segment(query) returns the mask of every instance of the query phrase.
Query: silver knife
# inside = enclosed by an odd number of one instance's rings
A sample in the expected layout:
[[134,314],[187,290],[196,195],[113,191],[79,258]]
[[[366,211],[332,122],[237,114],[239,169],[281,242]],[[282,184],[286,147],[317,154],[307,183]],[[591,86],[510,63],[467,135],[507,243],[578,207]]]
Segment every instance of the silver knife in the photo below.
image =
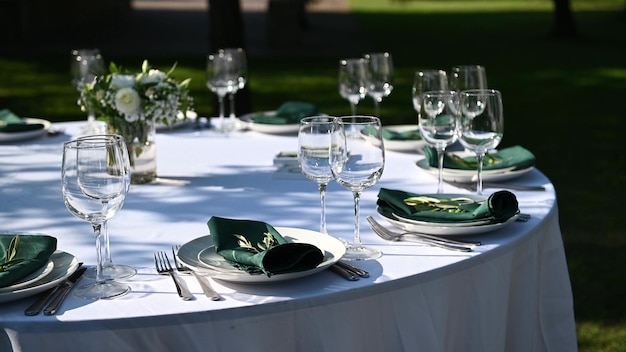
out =
[[351,281],[355,281],[359,280],[359,276],[352,272],[336,264],[332,264],[329,269],[333,272],[339,275],[345,279]]
[[[63,282],[47,290],[40,294],[40,295],[34,303],[25,310],[24,314],[28,316],[33,316],[39,314],[43,308],[46,303],[63,284]],[[78,263],[78,268],[82,267],[82,262]]]
[[337,261],[336,265],[340,266],[347,270],[352,272],[363,278],[368,278],[370,274],[366,271],[360,268],[351,265],[341,261]]
[[53,315],[55,314],[67,295],[71,290],[86,270],[88,268],[79,268],[76,272],[71,275],[68,279],[64,281],[60,288],[58,293],[55,297],[50,303],[44,310],[44,315]]

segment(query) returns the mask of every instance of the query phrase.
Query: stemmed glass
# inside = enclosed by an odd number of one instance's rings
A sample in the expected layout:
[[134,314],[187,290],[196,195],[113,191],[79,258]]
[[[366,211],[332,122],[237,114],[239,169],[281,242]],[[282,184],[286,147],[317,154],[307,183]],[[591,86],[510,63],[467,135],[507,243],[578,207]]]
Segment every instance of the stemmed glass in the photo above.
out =
[[368,64],[369,76],[369,80],[367,90],[367,94],[373,98],[375,107],[375,115],[380,118],[379,109],[380,104],[384,98],[390,95],[393,89],[392,83],[393,77],[393,63],[391,54],[387,52],[381,53],[369,53],[364,56]]
[[435,69],[430,70],[420,70],[415,73],[412,89],[412,98],[413,106],[416,112],[419,113],[422,105],[422,94],[428,91],[444,91],[448,90],[448,80],[446,71]]
[[339,86],[339,92],[341,96],[349,101],[351,109],[352,115],[356,115],[356,109],[360,100],[364,99],[367,93],[368,72],[366,59],[362,58],[351,58],[349,59],[342,59],[339,63],[339,74],[338,78]]
[[[134,276],[136,273],[136,269],[127,265],[114,264],[112,258],[110,246],[110,238],[108,230],[108,221],[104,219],[101,230],[103,243],[103,258],[102,277],[107,280],[112,280],[128,278]],[[122,157],[123,167],[125,179],[125,194],[127,194],[130,188],[131,182],[130,163],[127,146],[124,138],[118,135],[110,134],[105,135],[91,135],[78,138],[78,140],[90,140],[113,139],[119,146]],[[88,270],[84,275],[89,278],[96,278],[96,270]]]
[[477,194],[482,194],[482,178],[483,160],[486,152],[497,147],[503,136],[503,109],[501,93],[499,91],[491,89],[484,89],[480,90],[470,90],[462,91],[460,95],[461,119],[460,117],[459,139],[461,144],[466,148],[475,152],[477,157]]
[[112,280],[106,280],[102,275],[103,260],[101,247],[102,237],[101,231],[103,222],[113,217],[121,208],[125,200],[126,180],[123,155],[116,140],[112,138],[104,138],[98,139],[78,139],[64,143],[62,165],[62,193],[65,205],[73,215],[91,223],[96,241],[97,266],[95,282],[75,289],[74,294],[81,298],[92,299],[99,299],[117,297],[130,291],[129,286]]
[[230,104],[230,114],[229,116],[231,124],[235,124],[236,113],[235,112],[235,95],[237,91],[244,88],[247,81],[248,74],[247,73],[247,63],[246,54],[243,48],[227,48],[219,50],[231,55],[235,61],[239,63],[239,70],[238,85],[234,86],[233,91],[228,95]]
[[209,89],[217,95],[219,106],[219,124],[218,131],[228,133],[235,127],[230,124],[226,125],[224,117],[224,99],[227,94],[236,92],[239,88],[240,80],[240,64],[238,60],[238,56],[225,51],[219,51],[218,53],[208,55],[206,68],[207,80],[206,82]]
[[331,144],[331,133],[335,118],[330,116],[315,116],[303,118],[300,122],[298,137],[298,159],[302,173],[308,178],[317,183],[320,195],[320,206],[321,210],[320,219],[320,232],[327,235],[325,208],[325,196],[328,183],[333,180],[334,176],[331,170],[329,161]]
[[[83,89],[84,85],[92,83],[98,75],[106,73],[106,68],[103,57],[98,49],[72,49],[71,56],[70,70],[72,83],[80,93]],[[102,132],[96,123],[94,112],[90,109],[87,109],[88,118],[87,119],[87,125],[83,128],[81,132],[86,135],[91,134],[96,134]]]
[[350,260],[362,260],[379,258],[382,254],[378,249],[362,246],[360,236],[360,198],[362,191],[371,187],[376,184],[382,175],[385,161],[385,156],[382,135],[382,126],[379,118],[370,116],[344,116],[336,119],[331,133],[331,142],[330,157],[331,169],[335,179],[342,186],[352,191],[354,199],[354,236],[353,243],[347,246],[343,259]]
[[450,76],[449,78],[450,90],[460,92],[464,90],[475,89],[487,89],[487,80],[485,67],[478,65],[463,65],[452,67]]
[[446,147],[454,143],[457,139],[458,117],[459,107],[458,92],[442,90],[440,91],[428,91],[422,94],[422,103],[418,115],[419,127],[421,135],[428,144],[436,149],[438,158],[438,193],[443,193],[443,159]]

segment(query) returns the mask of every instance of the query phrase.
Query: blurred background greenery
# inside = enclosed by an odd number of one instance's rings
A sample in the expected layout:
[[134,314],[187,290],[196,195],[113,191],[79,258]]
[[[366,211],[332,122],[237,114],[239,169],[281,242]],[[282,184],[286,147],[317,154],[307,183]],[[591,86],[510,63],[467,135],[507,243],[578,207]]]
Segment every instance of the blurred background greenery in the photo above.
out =
[[[417,123],[410,99],[413,74],[419,68],[439,68],[447,70],[455,64],[481,64],[486,67],[490,86],[503,93],[506,128],[502,146],[522,145],[536,153],[538,168],[550,178],[556,187],[561,225],[573,289],[580,351],[626,351],[626,233],[620,219],[626,177],[623,172],[626,168],[621,134],[625,132],[626,64],[626,0],[571,0],[573,15],[578,32],[578,36],[553,36],[553,0],[349,0],[349,10],[356,17],[374,50],[392,52],[396,72],[393,93],[381,104],[381,118],[386,125]],[[0,108],[8,108],[22,116],[41,117],[54,121],[79,120],[86,118],[76,105],[77,95],[69,80],[69,50],[46,54],[3,50],[0,59]],[[251,102],[254,110],[272,110],[286,100],[303,100],[317,103],[322,111],[334,115],[349,114],[349,104],[339,96],[337,88],[337,59],[321,53],[308,55],[249,56]],[[204,84],[204,62],[202,57],[165,52],[150,61],[155,67],[167,68],[178,61],[177,78],[192,77],[191,89],[199,116],[210,116],[215,112],[214,99]],[[129,69],[138,70],[144,57],[120,54],[106,57]],[[373,104],[368,100],[360,104],[359,113],[373,114]]]

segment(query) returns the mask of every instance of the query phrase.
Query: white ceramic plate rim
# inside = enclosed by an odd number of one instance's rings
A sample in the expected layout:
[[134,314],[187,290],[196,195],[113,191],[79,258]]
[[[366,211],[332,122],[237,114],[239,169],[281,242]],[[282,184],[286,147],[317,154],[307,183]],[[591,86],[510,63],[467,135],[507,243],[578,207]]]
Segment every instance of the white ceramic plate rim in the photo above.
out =
[[515,221],[519,216],[519,212],[504,222],[498,223],[493,223],[471,226],[447,226],[443,225],[439,226],[424,226],[386,217],[380,213],[379,215],[384,219],[393,225],[398,227],[406,231],[411,231],[434,235],[447,236],[465,236],[483,233],[493,231],[503,227]]
[[25,140],[37,138],[46,133],[51,126],[51,122],[47,120],[36,118],[22,118],[28,124],[42,124],[43,128],[35,130],[19,132],[4,133],[0,132],[0,142],[12,142]]
[[[262,133],[275,134],[280,134],[293,133],[298,132],[299,123],[293,124],[273,124],[255,123],[252,119],[253,116],[261,114],[264,115],[270,115],[275,113],[275,110],[245,114],[238,118],[246,123],[247,123],[247,127],[251,130]],[[320,113],[316,115],[327,115]]]
[[[423,139],[411,140],[394,140],[384,139],[384,143],[385,149],[395,151],[415,151],[421,154],[424,147],[426,143]],[[395,125],[383,126],[383,128],[388,130],[398,132],[402,132],[414,130],[418,130],[418,126],[417,125]]]
[[203,263],[199,257],[201,253],[209,247],[214,246],[210,235],[199,237],[181,246],[177,254],[178,259],[193,270],[210,274],[212,278],[220,279],[226,281],[240,283],[270,283],[291,280],[312,275],[326,269],[337,262],[345,253],[345,247],[343,243],[334,237],[315,231],[297,228],[281,227],[276,227],[277,231],[290,242],[296,242],[309,243],[314,245],[321,249],[325,254],[325,260],[315,268],[306,271],[273,275],[269,277],[261,274],[257,275],[252,275],[242,271],[235,269],[228,271],[220,267],[210,266]]
[[[504,181],[519,177],[533,170],[535,166],[529,166],[531,167],[517,170],[513,167],[503,169],[491,170],[483,170],[483,181],[490,182]],[[469,170],[449,169],[443,168],[443,177],[445,181],[452,182],[469,183],[476,182],[477,176],[477,170]],[[421,169],[438,178],[438,169],[430,166],[426,159],[421,159],[415,164]]]
[[54,264],[50,259],[47,263],[32,273],[23,278],[17,282],[11,285],[0,288],[0,293],[8,292],[17,290],[39,280],[48,275],[52,271]]
[[57,250],[52,255],[50,259],[54,264],[54,268],[48,275],[37,281],[18,290],[2,293],[0,293],[0,303],[16,300],[31,296],[44,291],[60,283],[67,278],[78,269],[79,264],[77,258],[71,254]]

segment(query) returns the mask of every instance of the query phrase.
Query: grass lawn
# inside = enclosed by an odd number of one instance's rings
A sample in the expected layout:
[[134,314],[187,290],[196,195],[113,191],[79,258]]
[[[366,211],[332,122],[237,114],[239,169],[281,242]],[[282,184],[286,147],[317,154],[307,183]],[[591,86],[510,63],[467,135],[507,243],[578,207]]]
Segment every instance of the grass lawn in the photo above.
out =
[[[549,35],[552,24],[552,0],[430,0],[349,0],[350,7],[378,50],[392,52],[396,71],[393,93],[380,105],[384,124],[416,123],[416,117],[409,99],[414,72],[422,67],[447,69],[456,64],[483,64],[486,68],[490,86],[502,91],[506,126],[502,146],[521,144],[536,153],[538,166],[553,182],[557,190],[561,226],[573,288],[580,351],[626,351],[626,232],[619,222],[621,204],[626,186],[624,147],[621,136],[626,129],[624,102],[626,96],[626,2],[622,0],[572,0],[576,20],[581,37],[577,39],[557,39]],[[37,57],[6,56],[0,56],[0,108],[7,107],[23,116],[44,117],[54,121],[85,119],[75,104],[76,94],[69,82],[68,55]],[[337,61],[313,57],[293,59],[279,58],[249,58],[250,88],[255,110],[275,109],[282,101],[298,99],[317,102],[325,113],[340,115],[350,113],[347,101],[340,99],[337,90]],[[209,115],[213,110],[213,101],[204,83],[204,69],[199,58],[159,58],[153,65],[166,68],[178,60],[177,78],[192,77],[191,89],[200,115]],[[142,57],[111,58],[128,68],[139,69]],[[371,101],[364,101],[359,108],[360,113],[374,113]]]

